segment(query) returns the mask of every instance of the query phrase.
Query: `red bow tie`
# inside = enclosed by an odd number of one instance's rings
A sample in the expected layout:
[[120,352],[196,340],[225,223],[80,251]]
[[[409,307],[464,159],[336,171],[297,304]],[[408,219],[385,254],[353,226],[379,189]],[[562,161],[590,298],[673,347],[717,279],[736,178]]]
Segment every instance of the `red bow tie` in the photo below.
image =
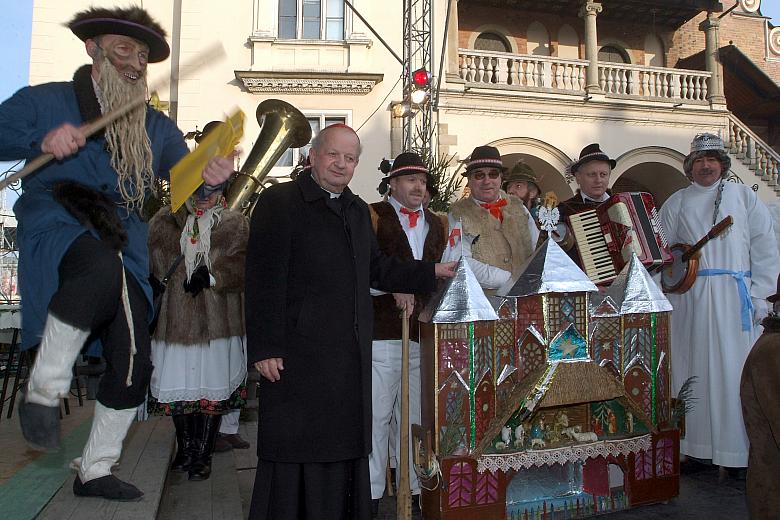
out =
[[499,221],[503,222],[503,215],[502,208],[508,204],[507,200],[503,198],[491,203],[480,203],[480,206],[488,210],[492,216],[499,220]]
[[415,228],[417,224],[418,218],[420,217],[421,211],[419,210],[410,210],[404,207],[401,207],[400,210],[401,213],[407,215],[409,219],[409,228]]

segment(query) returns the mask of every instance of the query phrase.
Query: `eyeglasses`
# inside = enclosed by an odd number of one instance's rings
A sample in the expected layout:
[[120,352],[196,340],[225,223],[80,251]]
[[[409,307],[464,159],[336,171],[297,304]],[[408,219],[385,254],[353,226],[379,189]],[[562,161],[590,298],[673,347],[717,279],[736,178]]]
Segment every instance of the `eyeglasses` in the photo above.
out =
[[497,171],[491,171],[487,173],[482,171],[479,171],[472,174],[471,173],[471,177],[476,180],[481,180],[485,179],[486,175],[491,179],[496,179],[500,177],[501,173]]

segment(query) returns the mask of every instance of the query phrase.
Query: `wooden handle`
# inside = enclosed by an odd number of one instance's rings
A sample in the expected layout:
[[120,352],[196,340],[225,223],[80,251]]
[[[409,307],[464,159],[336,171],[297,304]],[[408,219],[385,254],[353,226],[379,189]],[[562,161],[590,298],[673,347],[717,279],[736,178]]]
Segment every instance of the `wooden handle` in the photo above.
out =
[[398,470],[400,474],[396,502],[397,520],[411,520],[411,494],[409,474],[409,354],[410,347],[409,330],[409,318],[405,309],[401,315],[402,323],[401,397],[400,401],[401,419],[399,427],[400,448],[397,454],[399,465]]
[[686,262],[711,240],[726,231],[733,223],[733,218],[729,215],[719,222],[701,239],[683,254],[681,258],[682,262]]
[[[139,106],[146,103],[146,95],[143,94],[125,105],[105,114],[91,122],[87,123],[81,127],[84,135],[88,138]],[[183,76],[185,72],[190,74],[201,67],[225,56],[224,47],[218,43],[211,46],[182,67],[179,76]],[[14,182],[27,176],[48,163],[54,158],[53,154],[45,153],[27,162],[24,168],[0,181],[0,191]],[[151,92],[164,88],[170,81],[170,77],[165,77],[146,90]]]

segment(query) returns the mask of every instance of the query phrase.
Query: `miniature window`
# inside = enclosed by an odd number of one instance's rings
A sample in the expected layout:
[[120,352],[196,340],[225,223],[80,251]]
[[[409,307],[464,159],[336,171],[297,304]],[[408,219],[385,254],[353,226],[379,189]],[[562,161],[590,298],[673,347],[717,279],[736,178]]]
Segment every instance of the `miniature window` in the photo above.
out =
[[448,503],[451,508],[463,507],[471,505],[472,498],[473,484],[472,465],[466,462],[457,462],[451,468],[449,474],[449,495]]
[[511,52],[511,47],[507,41],[502,35],[492,32],[484,32],[478,35],[474,43],[474,49],[479,50],[493,52]]
[[673,475],[673,469],[674,453],[672,440],[668,438],[661,438],[656,443],[655,449],[656,463],[656,476]]
[[636,480],[644,480],[652,478],[652,458],[650,454],[644,450],[635,454],[635,476]]
[[476,503],[480,505],[496,503],[499,495],[498,490],[498,478],[496,473],[489,471],[484,471],[483,473],[479,473],[477,478],[476,495]]

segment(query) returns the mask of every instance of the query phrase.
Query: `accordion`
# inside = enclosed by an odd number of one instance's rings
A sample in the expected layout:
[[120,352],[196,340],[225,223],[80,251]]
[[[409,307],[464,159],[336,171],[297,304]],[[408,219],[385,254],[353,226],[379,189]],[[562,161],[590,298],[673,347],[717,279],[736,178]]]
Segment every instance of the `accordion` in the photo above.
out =
[[597,208],[568,216],[570,229],[578,247],[582,268],[594,283],[606,283],[615,278],[635,253],[644,266],[651,272],[658,270],[672,262],[673,258],[651,194],[644,192],[616,193]]

